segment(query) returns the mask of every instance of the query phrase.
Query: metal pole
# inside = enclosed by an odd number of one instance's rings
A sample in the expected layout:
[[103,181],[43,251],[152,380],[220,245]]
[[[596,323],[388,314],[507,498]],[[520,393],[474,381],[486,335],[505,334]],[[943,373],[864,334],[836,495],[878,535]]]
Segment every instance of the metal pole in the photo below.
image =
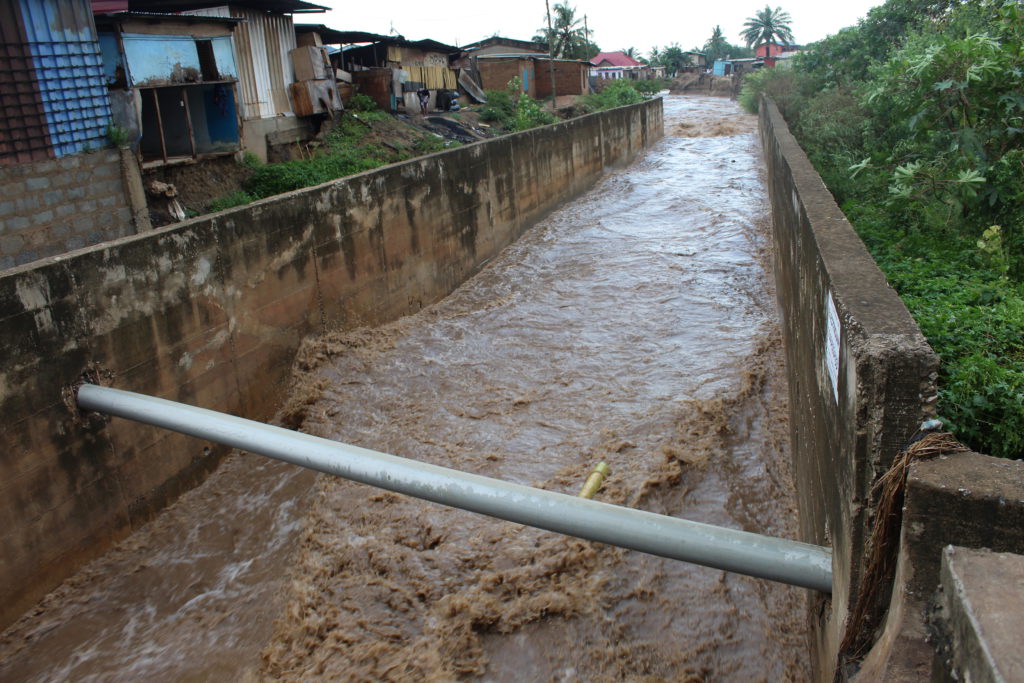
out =
[[689,521],[515,484],[377,452],[180,403],[86,383],[78,391],[78,407],[153,425],[370,485],[514,522],[647,553],[831,593],[832,587],[831,551],[827,548]]

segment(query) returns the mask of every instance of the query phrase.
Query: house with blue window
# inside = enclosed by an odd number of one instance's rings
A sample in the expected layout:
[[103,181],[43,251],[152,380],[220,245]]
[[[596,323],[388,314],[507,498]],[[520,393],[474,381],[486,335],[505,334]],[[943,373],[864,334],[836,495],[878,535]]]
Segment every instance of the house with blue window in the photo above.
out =
[[137,151],[144,169],[237,152],[241,147],[240,122],[237,92],[239,77],[232,45],[232,32],[242,20],[238,18],[121,12],[96,15],[96,22],[103,59],[103,76],[109,89],[115,123],[125,132]]

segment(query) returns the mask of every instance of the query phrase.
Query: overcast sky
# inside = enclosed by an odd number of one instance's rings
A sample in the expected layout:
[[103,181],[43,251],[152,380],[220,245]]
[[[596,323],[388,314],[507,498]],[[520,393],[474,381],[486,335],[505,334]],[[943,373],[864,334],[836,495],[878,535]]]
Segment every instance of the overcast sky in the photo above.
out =
[[[323,23],[337,30],[359,30],[387,34],[393,30],[411,40],[431,39],[458,47],[496,34],[513,39],[530,40],[545,22],[544,0],[499,3],[486,0],[454,3],[425,0],[386,0],[355,2],[351,0],[310,0],[317,4],[338,8],[325,14],[296,15],[296,23]],[[643,2],[624,0],[580,0],[569,3],[581,17],[585,14],[596,43],[607,52],[635,46],[645,57],[653,46],[664,47],[676,41],[686,50],[703,45],[717,23],[731,43],[742,44],[739,34],[746,19],[765,6],[764,0],[726,0],[719,2],[684,0],[650,0]],[[842,2],[815,0],[788,0],[777,4],[790,13],[796,42],[802,44],[815,41],[856,23],[871,7],[882,4],[882,0],[846,0]]]

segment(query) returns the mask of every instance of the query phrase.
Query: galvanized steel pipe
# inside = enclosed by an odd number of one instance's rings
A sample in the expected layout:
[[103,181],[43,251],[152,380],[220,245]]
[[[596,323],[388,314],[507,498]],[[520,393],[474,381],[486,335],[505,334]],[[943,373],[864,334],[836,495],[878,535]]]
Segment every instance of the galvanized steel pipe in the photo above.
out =
[[78,391],[78,407],[161,427],[370,485],[513,522],[652,554],[830,593],[832,588],[831,552],[828,548],[695,522],[510,483],[382,453],[180,403],[86,383]]

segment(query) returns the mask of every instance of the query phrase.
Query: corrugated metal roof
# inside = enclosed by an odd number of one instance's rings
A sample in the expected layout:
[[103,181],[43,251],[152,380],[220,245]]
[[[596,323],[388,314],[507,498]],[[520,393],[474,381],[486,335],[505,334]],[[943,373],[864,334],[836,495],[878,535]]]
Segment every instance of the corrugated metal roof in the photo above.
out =
[[548,52],[548,44],[543,42],[525,41],[495,36],[483,40],[468,44],[462,46],[462,50],[467,50],[479,49],[492,46],[503,46],[514,47],[526,50],[532,50],[544,52]]
[[341,31],[330,28],[322,24],[295,24],[295,30],[297,34],[310,33],[318,33],[325,45],[342,44],[370,43],[387,40],[390,36],[359,31]]
[[135,19],[143,19],[158,20],[163,19],[186,23],[195,23],[212,22],[230,24],[242,23],[244,19],[232,17],[218,17],[201,15],[132,11],[120,12],[96,13],[95,18],[97,25],[105,26]]
[[103,13],[123,12],[129,10],[129,5],[128,0],[91,0],[92,11],[98,14]]
[[52,147],[57,156],[78,153],[89,147],[101,147],[107,144],[107,129],[111,116],[100,49],[93,19],[91,5],[88,0],[19,0],[25,36],[31,50],[39,92],[45,113]]
[[428,39],[417,41],[411,41],[404,38],[404,36],[388,37],[374,44],[374,46],[401,47],[417,48],[426,51],[442,52],[452,54],[462,52],[459,48]]
[[11,164],[45,160],[54,156],[52,148],[43,104],[37,81],[30,47],[23,28],[19,3],[0,2],[0,38],[4,49],[0,50],[0,70],[5,76],[0,82],[0,163]]
[[[129,0],[129,6],[132,11],[167,12],[176,12],[219,7],[230,3],[230,0]],[[325,12],[331,8],[297,0],[245,0],[238,5],[257,11],[285,14]]]

